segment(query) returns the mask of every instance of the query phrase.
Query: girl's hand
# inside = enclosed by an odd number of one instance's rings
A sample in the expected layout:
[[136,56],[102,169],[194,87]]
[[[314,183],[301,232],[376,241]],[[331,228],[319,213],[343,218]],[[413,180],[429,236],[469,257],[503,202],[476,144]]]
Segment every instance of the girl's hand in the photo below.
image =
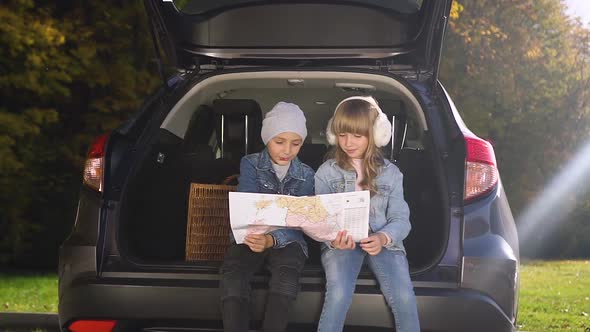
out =
[[360,247],[370,255],[375,255],[379,254],[387,240],[386,236],[382,233],[375,233],[360,241]]
[[346,232],[347,234],[346,229],[338,232],[336,239],[331,242],[332,247],[339,249],[354,249],[355,247],[355,243],[352,239],[352,236],[348,235],[347,237]]
[[267,249],[272,247],[274,243],[273,238],[270,234],[248,234],[244,239],[244,243],[254,252],[262,252]]

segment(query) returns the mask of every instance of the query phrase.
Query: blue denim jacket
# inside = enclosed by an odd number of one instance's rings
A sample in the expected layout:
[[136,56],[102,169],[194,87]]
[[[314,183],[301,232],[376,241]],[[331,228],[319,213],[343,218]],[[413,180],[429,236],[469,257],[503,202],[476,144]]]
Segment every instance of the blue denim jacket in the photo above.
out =
[[[386,159],[376,180],[377,193],[371,197],[370,204],[369,226],[371,233],[378,232],[382,232],[387,234],[392,241],[385,248],[392,250],[401,250],[405,252],[403,241],[407,236],[411,228],[409,220],[409,209],[403,195],[403,175],[396,166]],[[334,159],[330,159],[323,163],[319,168],[315,176],[315,190],[316,194],[323,194],[355,191],[356,173],[354,170],[348,171],[339,167]]]
[[[262,152],[252,154],[245,156],[241,159],[239,182],[237,189],[240,192],[247,192],[277,194],[300,196],[314,195],[314,173],[313,169],[296,158],[292,160],[289,168],[283,180],[279,182],[278,178],[272,166],[272,162],[266,148]],[[308,255],[307,244],[301,231],[294,229],[278,229],[269,233],[274,237],[276,243],[274,248],[282,248],[291,243],[296,242],[301,245],[302,249],[306,256]]]

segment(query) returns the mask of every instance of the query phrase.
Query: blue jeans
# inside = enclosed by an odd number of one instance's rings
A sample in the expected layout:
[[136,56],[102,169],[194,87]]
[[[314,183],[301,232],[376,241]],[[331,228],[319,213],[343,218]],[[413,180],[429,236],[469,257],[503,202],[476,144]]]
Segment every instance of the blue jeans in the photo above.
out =
[[374,256],[369,255],[358,246],[352,250],[344,250],[324,248],[321,257],[327,280],[325,298],[318,329],[321,332],[342,331],[348,310],[351,304],[357,278],[365,258],[378,281],[381,290],[394,316],[397,332],[420,332],[415,293],[410,279],[408,263],[404,251],[383,249],[378,255]]

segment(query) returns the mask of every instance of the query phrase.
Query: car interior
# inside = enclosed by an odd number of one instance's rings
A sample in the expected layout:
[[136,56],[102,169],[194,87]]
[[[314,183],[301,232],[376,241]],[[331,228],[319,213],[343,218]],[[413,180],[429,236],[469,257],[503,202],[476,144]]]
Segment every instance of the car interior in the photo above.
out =
[[[418,103],[405,87],[392,78],[366,77],[370,75],[336,73],[320,75],[296,73],[296,79],[292,78],[293,73],[282,73],[269,77],[241,75],[196,84],[172,109],[151,140],[150,147],[135,174],[129,180],[120,233],[126,239],[124,252],[136,262],[148,262],[154,264],[219,265],[220,261],[185,261],[188,195],[190,183],[215,184],[237,184],[235,177],[239,172],[240,158],[246,154],[262,151],[264,147],[260,137],[263,115],[281,100],[298,104],[306,115],[308,134],[298,157],[315,170],[324,161],[329,150],[325,137],[325,126],[339,101],[351,95],[372,95],[377,99],[383,111],[394,124],[393,142],[383,148],[383,154],[398,166],[404,175],[404,194],[410,208],[412,229],[408,238],[404,241],[412,272],[423,270],[436,263],[446,243],[446,223],[439,182],[434,170],[432,155],[428,149],[430,139],[424,115]],[[307,266],[319,267],[319,243],[309,239],[310,255]]]

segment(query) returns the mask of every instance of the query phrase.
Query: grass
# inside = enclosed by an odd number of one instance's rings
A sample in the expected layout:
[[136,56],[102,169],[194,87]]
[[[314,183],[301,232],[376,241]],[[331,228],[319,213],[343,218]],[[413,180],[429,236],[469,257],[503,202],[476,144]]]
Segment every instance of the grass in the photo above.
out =
[[523,331],[590,331],[590,261],[578,260],[580,261],[532,261],[521,264],[520,300],[519,305],[519,329]]
[[[577,261],[531,261],[521,264],[521,274],[519,316],[519,330],[539,332],[576,331],[585,332],[590,331],[590,261],[579,260]],[[57,278],[55,274],[23,275],[0,273],[0,312],[57,312]]]
[[24,275],[18,275],[14,273],[0,273],[0,312],[57,312],[57,301],[58,297],[57,290],[57,274],[35,274],[27,273]]

